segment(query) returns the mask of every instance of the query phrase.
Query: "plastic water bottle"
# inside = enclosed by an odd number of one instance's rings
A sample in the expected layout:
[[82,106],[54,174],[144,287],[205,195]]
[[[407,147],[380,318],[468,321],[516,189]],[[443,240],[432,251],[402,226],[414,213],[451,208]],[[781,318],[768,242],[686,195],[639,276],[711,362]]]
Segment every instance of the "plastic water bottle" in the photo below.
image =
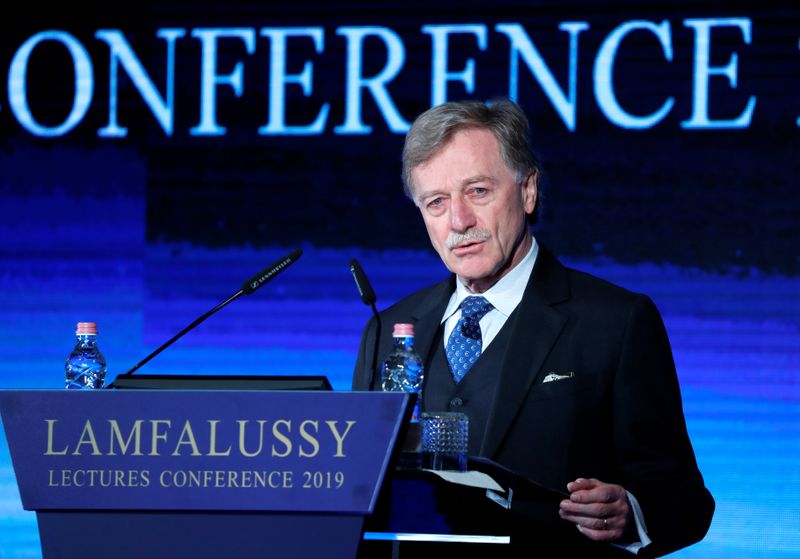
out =
[[393,347],[392,351],[382,367],[382,391],[400,391],[418,394],[412,416],[412,422],[419,422],[419,408],[421,396],[421,391],[424,378],[424,367],[421,359],[414,347],[414,324],[396,323],[393,330]]
[[65,364],[66,378],[66,389],[101,389],[104,385],[107,365],[104,357],[99,349],[97,341],[97,324],[93,322],[78,322],[76,333],[77,340],[75,347],[68,357]]

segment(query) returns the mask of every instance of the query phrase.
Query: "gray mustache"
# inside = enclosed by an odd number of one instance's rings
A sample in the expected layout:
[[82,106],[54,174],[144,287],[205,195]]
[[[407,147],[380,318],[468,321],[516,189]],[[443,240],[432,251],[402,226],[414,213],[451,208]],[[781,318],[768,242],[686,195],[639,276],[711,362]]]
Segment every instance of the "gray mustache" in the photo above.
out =
[[468,241],[479,241],[488,240],[492,235],[487,231],[472,229],[474,230],[469,230],[463,233],[451,233],[446,240],[446,247],[451,250],[461,243]]

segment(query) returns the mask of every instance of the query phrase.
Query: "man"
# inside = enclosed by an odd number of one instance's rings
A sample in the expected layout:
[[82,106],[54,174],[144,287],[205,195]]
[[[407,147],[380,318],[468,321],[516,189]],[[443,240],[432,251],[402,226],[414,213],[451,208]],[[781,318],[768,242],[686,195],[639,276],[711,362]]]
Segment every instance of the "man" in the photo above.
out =
[[[487,104],[476,102],[448,103],[427,110],[415,122],[407,136],[403,153],[403,176],[406,193],[419,208],[433,246],[453,275],[444,281],[410,295],[382,313],[382,323],[410,322],[416,325],[416,347],[427,367],[421,409],[466,412],[470,423],[469,455],[484,456],[535,482],[568,493],[550,517],[533,503],[513,499],[510,512],[496,506],[480,520],[508,528],[517,554],[530,551],[549,539],[553,550],[575,549],[599,557],[638,553],[660,556],[699,541],[707,532],[715,504],[698,469],[686,429],[677,377],[669,343],[659,312],[649,298],[564,266],[532,236],[529,223],[536,215],[540,169],[528,143],[528,122],[520,108],[509,100]],[[371,370],[376,327],[374,318],[364,331],[353,381],[354,390],[380,389],[379,373]],[[392,344],[386,328],[378,345],[378,364],[386,357]],[[466,365],[456,346],[467,347]]]

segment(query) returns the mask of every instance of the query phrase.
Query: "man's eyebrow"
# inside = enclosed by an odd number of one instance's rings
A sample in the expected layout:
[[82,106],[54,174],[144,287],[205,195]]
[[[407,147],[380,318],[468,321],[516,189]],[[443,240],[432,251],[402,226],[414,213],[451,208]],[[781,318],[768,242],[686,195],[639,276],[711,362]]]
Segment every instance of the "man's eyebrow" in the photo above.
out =
[[[488,183],[493,184],[497,181],[492,176],[486,175],[477,175],[463,179],[460,184],[461,188],[470,186],[474,184],[483,183]],[[421,201],[433,197],[448,194],[444,189],[435,188],[430,190],[422,191],[414,199]]]
[[473,177],[469,177],[463,180],[461,184],[464,186],[468,186],[473,184],[486,182],[490,183],[494,183],[496,182],[494,178],[488,175],[478,175]]

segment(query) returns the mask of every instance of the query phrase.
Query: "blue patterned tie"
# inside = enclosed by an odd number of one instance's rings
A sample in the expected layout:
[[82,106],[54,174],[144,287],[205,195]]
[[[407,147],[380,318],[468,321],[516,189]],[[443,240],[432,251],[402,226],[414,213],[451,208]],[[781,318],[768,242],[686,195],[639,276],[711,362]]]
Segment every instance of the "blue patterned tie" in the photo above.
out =
[[446,354],[455,382],[459,382],[479,357],[481,352],[482,338],[479,323],[480,319],[494,307],[483,296],[471,296],[464,299],[461,305],[462,314],[448,340],[446,348]]

